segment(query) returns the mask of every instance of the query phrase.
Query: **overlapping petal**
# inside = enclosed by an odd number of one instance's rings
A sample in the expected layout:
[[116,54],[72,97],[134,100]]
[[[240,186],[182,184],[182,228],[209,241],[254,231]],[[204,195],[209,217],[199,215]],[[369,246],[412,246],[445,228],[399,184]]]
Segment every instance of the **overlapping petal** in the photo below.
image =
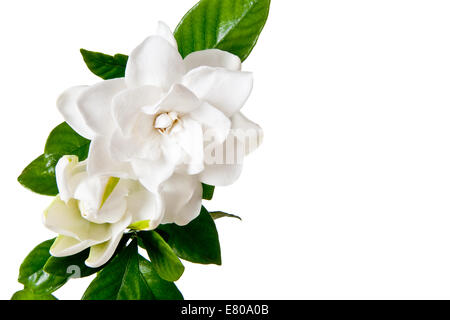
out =
[[100,243],[110,239],[111,234],[107,224],[95,224],[83,218],[78,207],[78,202],[72,199],[67,204],[58,197],[56,197],[52,203],[44,213],[44,224],[51,230],[62,235],[74,238],[80,241],[91,240],[89,241]]
[[206,66],[216,68],[224,68],[233,71],[241,71],[241,61],[239,57],[229,52],[217,49],[209,49],[205,50],[197,51],[191,53],[184,58],[184,62],[186,67],[186,72],[191,70],[202,66]]
[[201,99],[208,102],[223,112],[228,117],[239,111],[247,100],[251,92],[253,84],[253,78],[252,74],[248,72],[232,71],[222,68],[215,68],[202,66],[192,70],[183,77],[182,83],[193,92]]
[[100,244],[95,245],[91,247],[89,256],[85,263],[88,267],[95,268],[99,267],[107,262],[111,258],[115,251],[122,237],[124,232],[131,221],[131,215],[125,215],[120,221],[110,226],[111,234],[111,238],[107,241]]
[[124,135],[130,135],[135,125],[142,108],[146,106],[154,106],[161,98],[163,91],[158,87],[146,85],[142,87],[127,89],[116,95],[112,101],[113,115],[114,119]]
[[161,194],[166,204],[164,218],[162,223],[175,223],[182,226],[187,224],[198,216],[201,210],[202,190],[202,186],[197,177],[196,176],[192,176],[177,174],[175,174],[164,183],[161,190]]
[[79,134],[84,137],[88,139],[92,139],[95,134],[91,129],[86,123],[81,114],[77,104],[78,99],[83,92],[89,87],[87,86],[77,86],[68,89],[63,93],[60,96],[57,101],[57,107],[59,111],[63,116],[66,122]]
[[127,65],[125,78],[129,87],[136,87],[148,85],[156,86],[168,90],[172,84],[177,83],[185,72],[185,67],[182,59],[176,48],[169,42],[161,36],[150,36],[130,54]]
[[107,80],[96,84],[90,87],[83,92],[78,99],[77,104],[86,123],[97,135],[107,135],[111,133],[115,126],[114,124],[112,112],[112,101],[115,95],[126,88],[124,79],[117,79]]
[[261,127],[257,124],[253,122],[240,112],[238,112],[231,117],[232,125],[232,130],[234,130],[234,134],[244,146],[245,152],[246,155],[252,152],[260,146],[263,140],[263,131]]

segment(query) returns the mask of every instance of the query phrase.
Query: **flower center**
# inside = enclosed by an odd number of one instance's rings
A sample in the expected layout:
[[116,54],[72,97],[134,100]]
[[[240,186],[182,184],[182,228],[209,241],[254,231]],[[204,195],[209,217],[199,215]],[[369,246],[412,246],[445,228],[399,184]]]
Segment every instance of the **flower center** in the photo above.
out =
[[161,113],[155,118],[154,127],[161,133],[171,132],[170,131],[178,121],[178,114],[175,112],[169,112],[167,113]]

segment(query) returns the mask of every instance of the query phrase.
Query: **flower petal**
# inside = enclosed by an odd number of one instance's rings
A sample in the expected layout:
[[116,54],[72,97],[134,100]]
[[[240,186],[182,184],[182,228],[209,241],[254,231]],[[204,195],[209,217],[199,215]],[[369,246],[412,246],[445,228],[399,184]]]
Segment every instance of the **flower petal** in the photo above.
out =
[[194,110],[190,113],[190,117],[203,125],[205,130],[204,135],[205,139],[211,137],[213,137],[216,143],[219,144],[223,143],[227,137],[231,126],[231,120],[227,117],[220,111],[206,102],[204,102],[200,107]]
[[112,101],[114,96],[126,88],[124,78],[107,80],[94,85],[85,90],[80,96],[78,100],[78,105],[81,113],[86,123],[96,134],[107,135],[113,131],[116,126],[112,114]]
[[59,234],[74,238],[80,241],[90,240],[97,243],[103,242],[109,239],[111,235],[108,224],[95,224],[90,222],[82,217],[78,208],[77,201],[73,199],[66,204],[57,196],[52,203],[44,213],[44,223],[47,228]]
[[[167,94],[159,101],[157,105],[157,109],[161,112],[169,112],[174,111],[179,113],[184,114],[188,113],[197,108],[200,104],[200,100],[196,97],[194,93],[184,86],[179,84],[174,84],[171,88]],[[155,109],[156,108],[152,106],[148,106],[141,109],[148,114],[153,114]]]
[[106,186],[111,182],[111,179],[118,179],[105,176],[93,176],[82,181],[76,190],[74,198],[79,200],[79,207],[82,211],[83,218],[91,222],[99,224],[110,223],[115,223],[122,218],[126,211],[126,200],[125,198],[128,193],[127,184],[126,180],[121,179],[114,188],[109,196],[105,199]]
[[139,180],[145,188],[152,192],[158,192],[161,183],[168,179],[173,173],[175,168],[175,164],[170,161],[167,161],[163,155],[157,160],[152,161],[150,160],[133,159],[131,163],[134,171]]
[[55,170],[56,180],[59,192],[59,195],[62,200],[67,203],[73,196],[77,187],[82,180],[87,176],[85,162],[79,163],[77,156],[62,156],[56,165]]
[[50,249],[50,255],[57,257],[63,257],[73,255],[78,253],[88,248],[92,245],[95,245],[96,242],[90,240],[80,241],[74,238],[62,235],[59,235],[55,241],[52,245]]
[[131,133],[142,107],[147,106],[153,106],[160,100],[162,93],[161,89],[154,86],[141,86],[143,87],[134,88],[126,90],[116,95],[113,100],[113,116],[125,136],[131,134]]
[[149,221],[148,228],[142,230],[151,230],[156,228],[160,223],[163,217],[165,205],[161,198],[158,194],[151,193],[141,185],[137,183],[138,186],[132,192],[128,198],[128,211],[132,216],[132,222]]
[[248,98],[251,92],[253,84],[252,74],[247,72],[230,71],[222,68],[200,67],[192,70],[183,77],[182,83],[188,88],[195,93],[197,97],[210,103],[224,113],[228,117],[240,110]]
[[231,132],[222,145],[211,144],[205,147],[205,168],[199,175],[201,181],[206,184],[223,186],[234,183],[239,177],[242,171],[243,161],[245,153],[245,147],[241,141]]
[[111,226],[111,230],[112,236],[110,240],[93,246],[91,247],[89,256],[85,263],[88,267],[95,268],[99,267],[106,263],[113,255],[122,237],[124,232],[131,221],[131,215],[127,215],[122,218],[122,220],[112,225]]
[[185,166],[186,164],[187,173],[191,175],[196,174],[202,171],[204,167],[203,164],[204,151],[203,150],[203,131],[201,125],[197,122],[193,120],[189,117],[184,117],[179,125],[183,128],[173,133],[173,137],[177,142],[181,148],[185,151],[186,155],[184,162]]
[[194,187],[194,191],[189,202],[184,205],[177,214],[173,222],[178,225],[183,226],[189,224],[193,220],[198,217],[200,213],[202,205],[202,184],[198,181]]
[[132,179],[135,178],[130,164],[126,162],[121,162],[116,160],[112,158],[109,148],[110,143],[108,138],[104,137],[98,136],[91,143],[89,152],[89,156],[87,160],[87,168],[88,174],[92,176],[99,175],[112,176],[122,178],[128,178]]
[[262,142],[263,138],[263,131],[261,127],[257,124],[251,121],[240,112],[234,114],[231,119],[232,123],[232,129],[235,135],[240,141],[244,146],[246,155],[252,152],[258,148]]
[[200,180],[204,183],[212,185],[220,186],[224,186],[229,185],[235,182],[239,177],[242,171],[242,164],[230,164],[228,165],[224,164],[220,165],[216,164],[206,165],[204,171],[200,173]]
[[158,159],[161,155],[161,150],[160,146],[162,138],[160,133],[155,130],[149,132],[149,134],[145,136],[136,135],[124,136],[120,130],[116,130],[112,135],[110,149],[111,153],[116,160],[121,161],[129,161],[135,158],[142,159]]
[[186,56],[184,59],[185,66],[187,71],[203,66],[207,66],[216,68],[218,67],[227,69],[233,71],[241,71],[241,61],[239,57],[229,52],[217,49],[207,49],[204,50],[193,52]]
[[179,174],[174,174],[172,177],[162,184],[161,189],[161,195],[163,198],[166,205],[164,217],[161,223],[176,223],[180,225],[184,225],[188,223],[198,215],[201,208],[202,188],[201,184],[196,176],[191,176]]
[[[121,179],[114,188],[110,195],[107,198],[101,206],[100,210],[98,212],[98,221],[105,223],[117,223],[123,218],[127,211],[127,204],[126,197],[128,194],[128,183],[125,179]],[[103,199],[105,198],[105,194],[103,194]]]
[[94,132],[87,125],[84,119],[81,114],[79,109],[77,105],[77,101],[79,97],[89,86],[78,86],[70,88],[61,94],[57,101],[57,107],[59,111],[63,116],[65,121],[79,134],[85,138],[90,139],[94,136]]
[[171,30],[168,26],[168,25],[161,21],[159,21],[158,24],[156,34],[161,37],[165,39],[168,42],[175,48],[178,50],[178,48],[176,40]]
[[158,36],[149,37],[131,53],[127,65],[125,78],[129,87],[137,87],[147,85],[153,85],[168,90],[172,84],[178,82],[181,77],[185,72],[183,61],[177,49],[162,37]]

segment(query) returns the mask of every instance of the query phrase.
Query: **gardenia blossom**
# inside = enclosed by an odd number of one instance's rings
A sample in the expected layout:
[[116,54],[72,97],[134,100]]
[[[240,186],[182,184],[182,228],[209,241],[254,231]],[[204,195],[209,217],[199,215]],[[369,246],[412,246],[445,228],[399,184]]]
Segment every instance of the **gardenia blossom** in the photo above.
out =
[[[225,185],[233,183],[241,173],[243,156],[257,147],[261,141],[262,132],[259,126],[247,119],[240,111],[250,94],[253,82],[251,73],[241,71],[241,62],[239,57],[224,51],[213,49],[191,53],[183,59],[179,53],[174,36],[166,24],[160,23],[156,35],[149,37],[131,53],[127,64],[125,77],[104,81],[91,86],[74,87],[64,92],[58,101],[58,107],[67,122],[81,135],[92,140],[86,170],[93,176],[99,175],[139,180],[148,190],[157,193],[164,192],[163,182],[169,179],[177,180],[180,187],[173,186],[173,193],[192,193],[192,190],[183,190],[181,185],[193,184],[192,179],[212,185]],[[239,137],[234,133],[239,131],[245,133]],[[238,155],[229,156],[230,151]]]
[[[197,216],[201,206],[201,185],[196,185],[195,179],[182,179],[182,184],[176,174],[163,184],[161,192],[157,194],[151,193],[136,180],[121,179],[107,176],[89,176],[86,170],[86,161],[78,162],[77,156],[64,156],[59,161],[56,167],[56,176],[59,194],[44,213],[44,224],[51,230],[59,234],[50,250],[51,255],[58,257],[69,256],[90,248],[90,253],[88,258],[85,262],[88,267],[99,267],[110,259],[127,229],[146,230],[154,229],[161,223],[176,223],[182,225],[187,223]],[[181,198],[175,190],[179,187],[190,189],[188,195]]]

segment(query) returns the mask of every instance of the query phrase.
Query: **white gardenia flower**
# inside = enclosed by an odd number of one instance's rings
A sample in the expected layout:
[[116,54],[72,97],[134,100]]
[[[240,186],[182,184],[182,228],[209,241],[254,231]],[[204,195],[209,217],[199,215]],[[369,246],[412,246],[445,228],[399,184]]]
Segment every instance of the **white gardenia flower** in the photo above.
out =
[[[151,193],[136,180],[121,179],[107,176],[89,176],[86,170],[86,161],[78,162],[77,156],[64,156],[59,161],[56,167],[56,176],[59,194],[44,213],[44,225],[59,235],[50,250],[52,255],[58,257],[73,255],[90,247],[90,254],[85,263],[90,267],[99,267],[108,261],[112,256],[126,229],[147,230],[155,229],[160,223],[175,223],[183,225],[189,222],[198,215],[201,207],[201,184],[193,178],[180,180],[176,174],[165,182],[160,193],[156,194]],[[190,192],[186,195],[177,192],[179,187],[189,188]],[[168,214],[164,215],[167,210]]]
[[[239,57],[227,52],[215,49],[193,52],[183,59],[179,54],[174,36],[166,24],[160,23],[157,34],[149,37],[130,54],[124,78],[103,81],[92,86],[74,87],[64,92],[58,101],[58,107],[67,122],[81,135],[92,140],[87,166],[90,174],[99,174],[124,178],[138,179],[147,189],[156,192],[161,191],[161,183],[175,174],[195,176],[198,181],[213,185],[226,185],[234,182],[240,176],[243,156],[257,147],[261,141],[262,133],[260,127],[246,118],[240,111],[250,94],[253,82],[251,73],[241,71],[241,63]],[[217,156],[218,149],[224,152],[218,161],[207,161]],[[244,136],[236,137],[234,131],[244,132]],[[236,156],[228,156],[229,152],[236,152]]]

